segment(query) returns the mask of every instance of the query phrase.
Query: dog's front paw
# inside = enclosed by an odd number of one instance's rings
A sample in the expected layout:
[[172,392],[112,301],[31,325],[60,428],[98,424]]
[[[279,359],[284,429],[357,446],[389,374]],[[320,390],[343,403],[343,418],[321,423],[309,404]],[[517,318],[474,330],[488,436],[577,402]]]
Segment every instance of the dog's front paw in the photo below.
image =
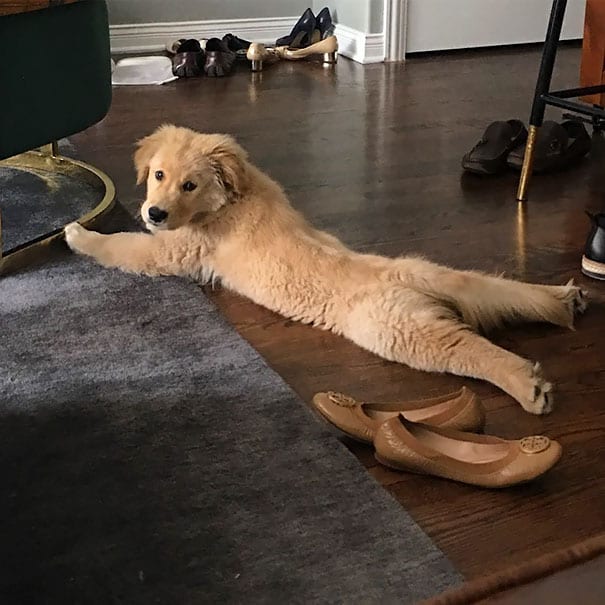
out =
[[76,252],[85,253],[86,243],[91,233],[75,221],[65,226],[64,230],[65,240],[70,249]]

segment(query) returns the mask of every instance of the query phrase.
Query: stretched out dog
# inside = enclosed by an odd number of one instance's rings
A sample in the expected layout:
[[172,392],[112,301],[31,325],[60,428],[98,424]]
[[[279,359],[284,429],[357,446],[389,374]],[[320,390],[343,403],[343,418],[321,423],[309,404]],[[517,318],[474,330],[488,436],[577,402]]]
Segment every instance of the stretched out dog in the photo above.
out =
[[514,397],[529,413],[542,414],[552,410],[552,386],[542,378],[539,366],[499,347],[479,334],[507,320],[543,321],[571,328],[575,313],[586,309],[584,293],[570,283],[560,286],[534,285],[468,271],[459,271],[413,257],[391,258],[353,252],[331,235],[313,228],[289,203],[281,187],[249,162],[246,153],[230,136],[200,133],[173,126],[163,126],[139,142],[134,158],[139,183],[147,180],[147,198],[140,211],[150,233],[98,234],[73,223],[65,228],[66,243],[75,251],[90,256],[106,266],[149,275],[182,275],[206,281],[218,276],[223,285],[282,315],[330,330],[387,359],[426,371],[445,372],[487,380]]

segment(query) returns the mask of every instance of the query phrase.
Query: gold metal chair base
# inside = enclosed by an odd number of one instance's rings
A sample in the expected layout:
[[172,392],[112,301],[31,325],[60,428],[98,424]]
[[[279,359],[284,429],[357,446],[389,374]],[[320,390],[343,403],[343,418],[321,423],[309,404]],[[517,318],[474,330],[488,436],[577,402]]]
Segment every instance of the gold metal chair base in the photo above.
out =
[[[58,145],[54,142],[38,150],[31,151],[0,161],[0,166],[34,170],[51,174],[60,174],[88,182],[93,185],[98,185],[100,181],[104,188],[104,195],[100,202],[91,210],[81,217],[74,220],[85,226],[91,225],[97,218],[110,209],[115,200],[115,188],[113,183],[107,175],[98,169],[84,162],[58,155]],[[24,243],[14,248],[7,254],[3,255],[1,213],[0,216],[0,276],[8,274],[26,266],[43,256],[51,244],[63,238],[63,228],[58,228],[35,239]]]
[[532,173],[535,150],[535,146],[538,130],[537,126],[530,125],[529,127],[522,168],[517,194],[517,201],[522,202],[527,200],[527,194],[529,183]]

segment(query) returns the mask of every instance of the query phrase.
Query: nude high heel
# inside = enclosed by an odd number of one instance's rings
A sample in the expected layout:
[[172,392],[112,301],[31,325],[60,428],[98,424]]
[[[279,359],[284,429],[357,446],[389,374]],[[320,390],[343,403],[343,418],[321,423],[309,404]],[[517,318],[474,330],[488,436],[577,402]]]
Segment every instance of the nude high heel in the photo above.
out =
[[336,36],[330,36],[320,41],[301,49],[294,49],[286,47],[279,47],[275,49],[284,59],[291,60],[300,60],[315,55],[322,55],[323,62],[327,64],[335,64],[337,61],[337,56],[338,44]]
[[247,58],[251,63],[251,70],[254,72],[261,72],[263,69],[263,64],[272,64],[280,60],[281,54],[277,52],[278,48],[267,48],[263,43],[251,43],[247,51]]

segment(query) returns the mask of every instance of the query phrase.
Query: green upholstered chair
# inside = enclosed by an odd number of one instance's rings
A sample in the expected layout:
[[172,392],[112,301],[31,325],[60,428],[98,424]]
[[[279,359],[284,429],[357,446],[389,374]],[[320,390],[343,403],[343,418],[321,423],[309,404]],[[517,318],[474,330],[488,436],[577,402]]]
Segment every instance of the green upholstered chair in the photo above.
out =
[[[82,169],[84,178],[100,178],[105,186],[105,196],[99,206],[79,220],[84,223],[88,222],[113,202],[114,191],[112,182],[99,171],[83,163],[58,156],[55,141],[86,129],[101,120],[108,112],[111,101],[111,64],[107,7],[104,0],[0,0],[0,55],[2,59],[0,70],[0,160],[13,166],[23,164],[27,166],[43,162],[45,167],[60,171],[69,164],[71,168]],[[0,274],[6,268],[10,255],[3,256],[0,247]],[[48,237],[59,237],[61,233],[50,233]]]

